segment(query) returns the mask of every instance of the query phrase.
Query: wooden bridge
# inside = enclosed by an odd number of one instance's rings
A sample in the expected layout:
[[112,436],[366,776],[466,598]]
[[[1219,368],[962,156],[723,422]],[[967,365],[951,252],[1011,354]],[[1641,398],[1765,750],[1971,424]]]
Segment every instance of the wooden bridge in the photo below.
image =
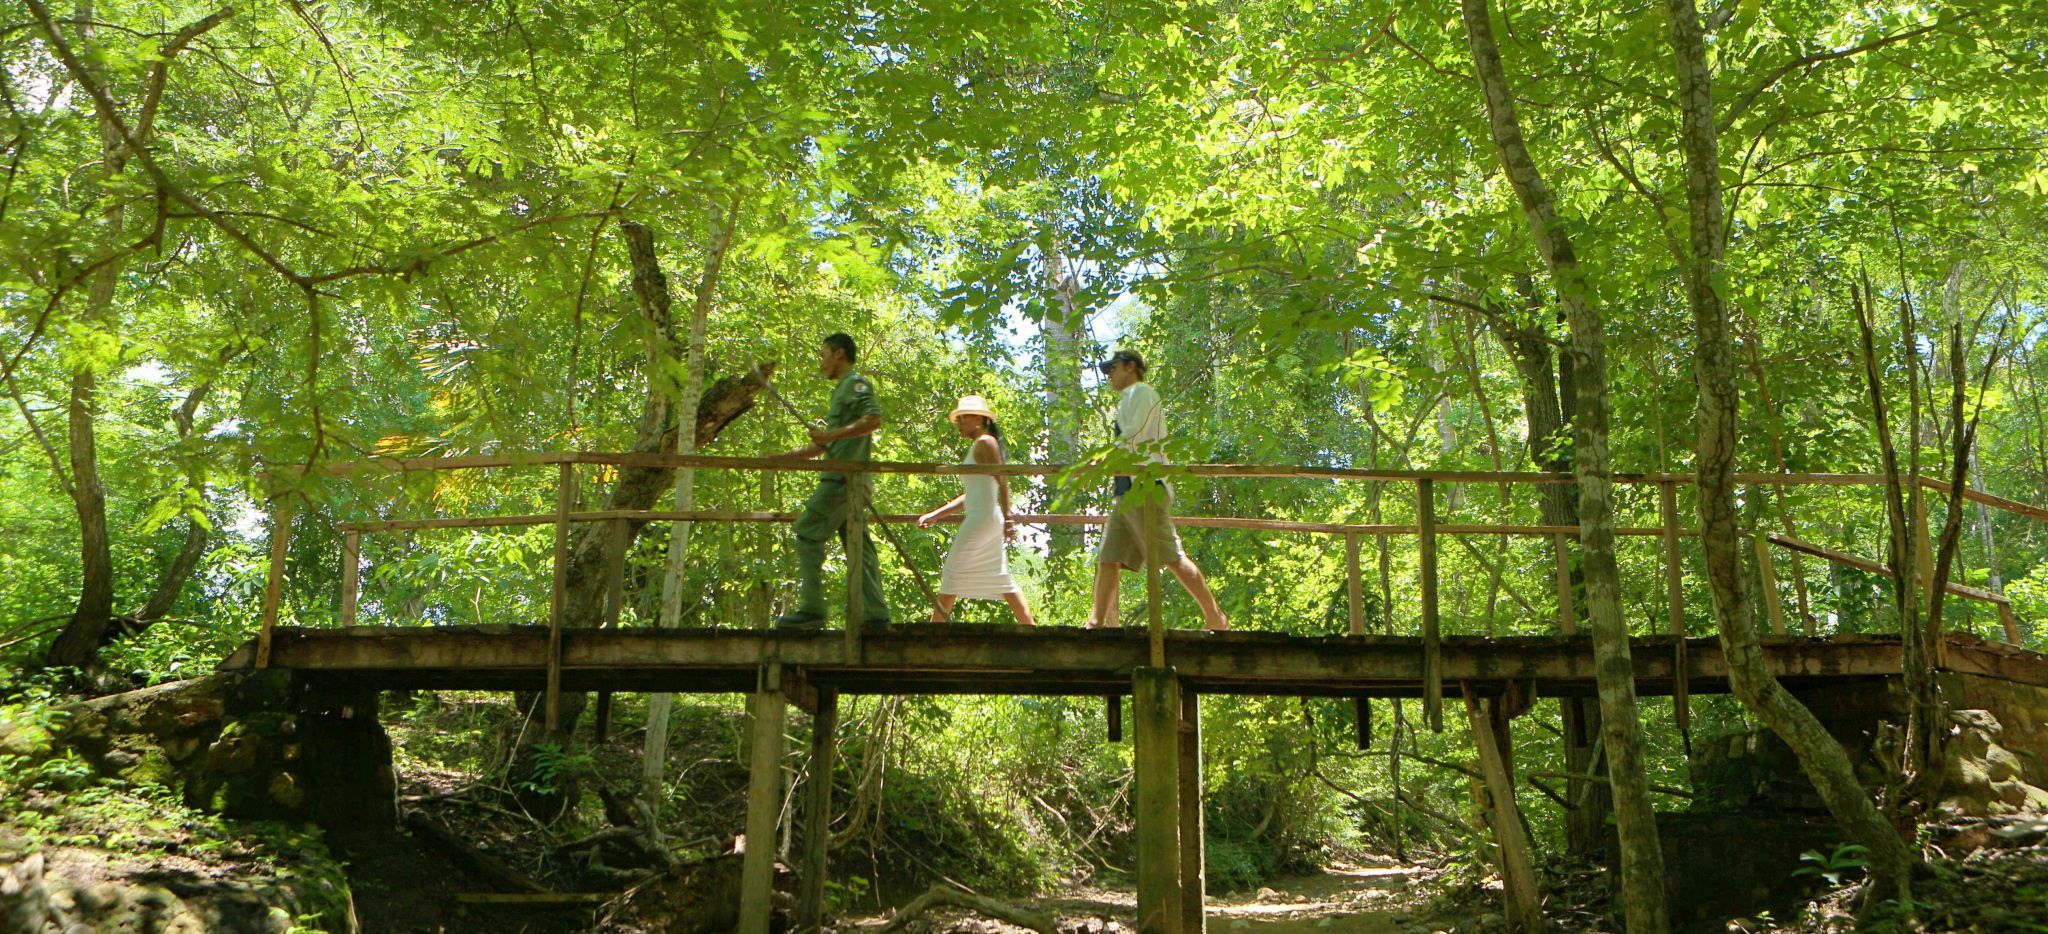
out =
[[[1140,927],[1146,931],[1203,931],[1200,697],[1208,693],[1358,698],[1360,741],[1368,741],[1371,697],[1420,697],[1430,726],[1440,729],[1445,688],[1463,698],[1510,889],[1527,870],[1528,845],[1516,810],[1508,723],[1539,696],[1580,697],[1595,691],[1593,652],[1578,628],[1569,554],[1577,526],[1449,523],[1438,521],[1438,484],[1557,484],[1574,482],[1567,474],[1205,465],[1175,469],[1176,475],[1227,478],[1280,477],[1412,485],[1414,520],[1407,523],[1329,523],[1241,517],[1181,517],[1179,525],[1341,537],[1348,627],[1343,635],[1169,630],[1163,615],[1158,567],[1147,569],[1147,625],[1109,630],[925,623],[838,631],[777,631],[758,628],[593,628],[564,626],[570,528],[579,523],[607,523],[624,539],[647,521],[786,523],[785,512],[577,510],[577,468],[663,470],[679,468],[943,475],[1074,476],[1056,466],[841,463],[670,455],[557,453],[521,456],[388,460],[325,468],[329,474],[551,467],[559,472],[553,513],[336,522],[342,547],[339,627],[279,626],[285,562],[297,496],[277,496],[261,633],[222,663],[223,668],[285,667],[313,680],[339,680],[358,687],[543,691],[551,730],[563,691],[747,693],[753,733],[747,840],[773,840],[778,829],[787,706],[796,705],[814,716],[810,786],[803,795],[798,930],[816,930],[822,912],[838,698],[857,694],[1015,694],[1108,696],[1112,737],[1122,734],[1120,696],[1133,697]],[[435,528],[488,529],[553,525],[555,575],[548,624],[523,626],[359,626],[361,535]],[[1437,538],[1462,535],[1539,537],[1554,544],[1556,635],[1504,638],[1442,633]],[[1765,650],[1771,669],[1792,688],[1898,678],[1903,655],[1898,636],[1818,633],[1796,563],[1793,578],[1805,635],[1789,633],[1770,546],[1880,574],[1894,573],[1879,562],[1804,541],[1778,516],[1783,533],[1753,533],[1770,631]],[[1689,476],[1616,475],[1616,483],[1656,485],[1659,523],[1617,529],[1617,535],[1660,538],[1667,631],[1632,638],[1637,693],[1672,696],[1682,730],[1690,693],[1726,691],[1726,669],[1717,640],[1687,638],[1680,540],[1693,533],[1679,522],[1677,492]],[[2005,596],[1951,583],[1949,596],[1995,607],[2005,644],[1965,633],[1945,633],[1935,655],[1943,670],[2048,686],[2048,657],[2018,647],[2019,625]],[[1414,539],[1418,553],[1418,631],[1409,635],[1366,632],[1361,551],[1368,538],[1384,553],[1390,538]],[[742,931],[767,931],[774,848],[749,846],[743,876]],[[1885,478],[1870,475],[1764,474],[1739,478],[1755,486],[1878,487]],[[2048,510],[1965,490],[1963,498],[2039,522]],[[1048,526],[1100,523],[1098,515],[1039,515],[1019,519]],[[604,622],[618,620],[622,572],[613,561]],[[859,587],[849,588],[847,619],[861,619]],[[872,520],[893,525],[915,517],[873,513]],[[1921,488],[1946,493],[1946,485],[1922,479]],[[871,519],[855,504],[856,526]]]

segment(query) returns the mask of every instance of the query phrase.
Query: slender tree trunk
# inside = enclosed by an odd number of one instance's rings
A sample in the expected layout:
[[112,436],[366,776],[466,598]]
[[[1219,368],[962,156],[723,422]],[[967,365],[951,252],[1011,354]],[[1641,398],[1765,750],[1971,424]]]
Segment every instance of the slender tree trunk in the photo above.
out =
[[[1049,430],[1048,456],[1052,463],[1075,463],[1080,452],[1083,347],[1086,322],[1075,301],[1079,286],[1078,278],[1069,267],[1056,238],[1048,238],[1045,259],[1048,282],[1053,298],[1042,326],[1046,413]],[[1057,526],[1050,531],[1051,555],[1061,557],[1080,548],[1081,528]]]
[[48,657],[48,664],[90,670],[97,667],[99,647],[104,643],[112,621],[114,596],[112,559],[104,490],[99,476],[95,432],[96,377],[86,362],[71,378],[68,406],[69,464],[72,478],[71,493],[80,531],[80,592],[74,615],[53,644]]
[[1689,223],[1685,278],[1696,329],[1699,430],[1696,453],[1701,536],[1715,615],[1732,691],[1792,748],[1825,803],[1852,839],[1870,849],[1874,888],[1903,892],[1916,859],[1861,787],[1847,754],[1805,706],[1784,689],[1769,670],[1742,583],[1741,539],[1736,512],[1737,421],[1740,403],[1727,310],[1717,286],[1725,243],[1717,135],[1702,21],[1692,0],[1666,0],[1680,89]]
[[1497,154],[1522,206],[1532,238],[1544,258],[1571,330],[1569,352],[1574,372],[1574,470],[1578,478],[1580,533],[1588,615],[1593,637],[1604,744],[1609,765],[1621,853],[1623,902],[1628,929],[1636,934],[1660,934],[1669,928],[1662,855],[1643,766],[1643,743],[1615,552],[1604,324],[1569,236],[1561,223],[1552,194],[1529,154],[1494,35],[1488,0],[1462,0],[1462,15]]
[[[737,200],[731,210],[713,206],[708,219],[705,265],[693,300],[685,363],[685,383],[681,391],[677,419],[680,424],[696,424],[704,376],[707,317],[716,291],[719,274],[736,222]],[[649,804],[657,813],[663,797],[669,721],[674,695],[660,692],[650,698],[646,739],[643,752],[642,787]],[[662,586],[659,625],[665,628],[676,628],[681,616],[688,551],[694,524],[686,520],[672,523]],[[695,510],[694,469],[679,470],[674,495],[675,510],[685,512]],[[695,435],[678,441],[680,454],[696,453]],[[651,237],[643,226],[638,228],[635,237]]]
[[[1532,330],[1514,330],[1500,325],[1507,317],[1496,313],[1494,332],[1515,365],[1521,380],[1527,435],[1527,458],[1534,468],[1548,472],[1567,472],[1573,469],[1566,402],[1572,394],[1569,368],[1561,368],[1543,334]],[[1567,849],[1574,854],[1590,854],[1604,846],[1612,803],[1606,782],[1596,780],[1599,757],[1595,740],[1600,731],[1600,710],[1597,698],[1569,697],[1560,699],[1567,769],[1567,800],[1574,805],[1565,815]],[[1579,522],[1573,486],[1546,483],[1540,487],[1540,515],[1545,524],[1571,526]],[[1522,276],[1516,284],[1531,312],[1542,307],[1533,282]],[[1570,570],[1572,598],[1576,602],[1584,575],[1575,565]],[[1570,552],[1561,550],[1554,560],[1570,562]]]
[[132,615],[132,627],[138,630],[166,616],[172,609],[207,550],[211,537],[207,527],[194,518],[186,520],[186,538],[159,580],[159,584],[145,603]]

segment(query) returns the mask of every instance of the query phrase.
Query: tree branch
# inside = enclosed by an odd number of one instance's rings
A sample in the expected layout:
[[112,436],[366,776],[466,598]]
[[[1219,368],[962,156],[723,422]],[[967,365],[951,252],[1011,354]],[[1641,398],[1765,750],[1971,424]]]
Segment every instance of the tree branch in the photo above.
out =
[[1911,39],[1939,28],[1942,24],[1938,20],[1917,28],[1893,34],[1843,49],[1806,54],[1793,59],[1766,76],[1757,86],[1742,94],[1718,122],[1718,129],[1725,132],[1763,93],[1794,72],[1830,61],[1851,57]]

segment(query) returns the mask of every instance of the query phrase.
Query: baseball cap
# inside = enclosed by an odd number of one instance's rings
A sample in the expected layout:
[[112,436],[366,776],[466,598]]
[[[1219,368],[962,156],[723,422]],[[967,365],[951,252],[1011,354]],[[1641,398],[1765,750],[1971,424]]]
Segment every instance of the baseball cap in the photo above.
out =
[[1141,355],[1134,351],[1126,349],[1120,349],[1111,354],[1109,358],[1096,364],[1096,368],[1105,374],[1116,364],[1129,362],[1136,365],[1142,372],[1146,366]]

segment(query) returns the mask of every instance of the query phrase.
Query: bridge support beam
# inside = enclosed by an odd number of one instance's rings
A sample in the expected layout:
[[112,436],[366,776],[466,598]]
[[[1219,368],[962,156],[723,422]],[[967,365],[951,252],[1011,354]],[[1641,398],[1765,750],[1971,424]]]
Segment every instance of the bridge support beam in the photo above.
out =
[[1182,900],[1182,934],[1205,934],[1205,843],[1203,757],[1200,723],[1200,695],[1190,687],[1183,687],[1180,699],[1177,776],[1180,848],[1180,889]]
[[1476,789],[1496,846],[1498,866],[1502,876],[1505,916],[1512,931],[1540,931],[1544,926],[1536,878],[1532,861],[1532,846],[1526,834],[1515,797],[1509,726],[1512,711],[1505,708],[1503,699],[1478,697],[1468,685],[1462,685],[1471,733],[1480,767],[1481,785]]
[[749,719],[751,739],[750,769],[738,931],[742,934],[769,934],[772,911],[772,891],[782,792],[781,760],[785,751],[785,701],[780,664],[762,666],[756,690],[749,695]]
[[803,800],[802,840],[799,873],[799,896],[795,930],[800,933],[821,931],[831,825],[832,776],[835,765],[835,737],[838,720],[838,692],[830,688],[818,689],[813,724],[810,761]]
[[1133,709],[1135,724],[1134,763],[1136,776],[1137,894],[1138,929],[1143,934],[1179,934],[1184,930],[1182,830],[1180,765],[1182,758],[1181,686],[1172,668],[1146,666],[1133,669]]

